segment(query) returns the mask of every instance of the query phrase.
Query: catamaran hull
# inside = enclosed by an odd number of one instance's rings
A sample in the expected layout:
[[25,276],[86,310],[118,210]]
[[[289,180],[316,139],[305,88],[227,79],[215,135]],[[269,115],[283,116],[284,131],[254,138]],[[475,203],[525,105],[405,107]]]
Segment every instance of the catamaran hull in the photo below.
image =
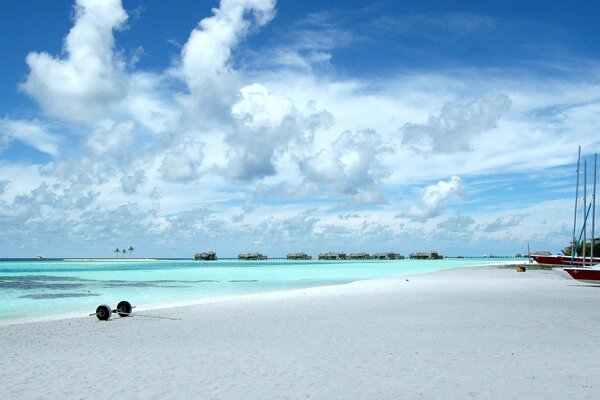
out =
[[[576,257],[572,259],[570,256],[554,255],[543,256],[541,255],[532,255],[531,258],[539,264],[560,267],[568,266],[579,267],[583,267],[583,257]],[[588,257],[585,258],[586,265],[591,265],[600,264],[600,258],[596,257],[592,260]]]
[[600,269],[596,268],[563,268],[571,277],[581,282],[596,284],[600,284]]

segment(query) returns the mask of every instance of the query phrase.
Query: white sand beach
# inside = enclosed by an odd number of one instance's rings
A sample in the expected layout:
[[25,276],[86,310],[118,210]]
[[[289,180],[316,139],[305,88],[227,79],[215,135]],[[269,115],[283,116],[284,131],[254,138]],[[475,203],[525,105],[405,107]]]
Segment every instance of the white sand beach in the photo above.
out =
[[398,278],[248,297],[236,300],[167,309],[138,311],[142,314],[174,319],[135,316],[102,322],[93,317],[0,326],[0,398],[5,399],[465,399],[600,399],[600,287],[582,285],[554,271],[529,271],[522,273],[495,267],[476,267]]

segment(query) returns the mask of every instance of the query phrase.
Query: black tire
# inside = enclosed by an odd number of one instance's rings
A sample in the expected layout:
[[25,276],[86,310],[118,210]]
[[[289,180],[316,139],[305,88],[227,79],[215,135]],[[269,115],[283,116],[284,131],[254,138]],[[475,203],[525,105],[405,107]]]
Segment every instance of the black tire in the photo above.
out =
[[131,315],[132,311],[132,305],[127,301],[122,301],[118,303],[116,311],[120,317],[126,317]]
[[111,308],[107,305],[102,304],[104,305],[99,305],[96,310],[96,315],[99,320],[103,320],[105,321],[111,318],[112,312]]

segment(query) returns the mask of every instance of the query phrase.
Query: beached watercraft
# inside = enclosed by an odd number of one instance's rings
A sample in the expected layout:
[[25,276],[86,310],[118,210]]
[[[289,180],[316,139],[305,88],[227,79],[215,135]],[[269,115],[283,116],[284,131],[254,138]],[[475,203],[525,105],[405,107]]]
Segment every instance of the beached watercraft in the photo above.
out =
[[[586,161],[584,161],[584,170],[583,197],[584,213],[583,224],[578,238],[576,237],[577,207],[579,199],[579,176],[581,152],[581,148],[579,146],[577,168],[577,181],[575,197],[575,201],[573,225],[573,237],[571,251],[571,255],[531,255],[531,258],[539,264],[557,267],[567,267],[577,275],[577,270],[581,268],[586,270],[590,270],[591,266],[600,265],[600,257],[594,257],[595,239],[595,230],[596,186],[597,154],[594,155],[594,167],[592,200],[588,206],[586,195],[587,183],[587,176]],[[589,246],[590,254],[586,254],[588,249],[587,232],[587,224],[590,211],[592,212],[591,221],[591,246]],[[577,255],[581,243],[582,257]],[[575,277],[573,273],[567,271],[571,276]],[[589,275],[596,275],[592,273]]]
[[[585,215],[582,231],[584,239],[583,242],[583,257],[571,257],[571,266],[563,268],[571,277],[579,281],[594,284],[600,284],[600,264],[597,258],[594,257],[595,240],[594,230],[595,226],[595,211],[596,205],[595,201],[596,197],[596,184],[597,156],[594,154],[594,164],[593,187],[592,201]],[[586,258],[586,251],[587,243],[585,234],[586,232],[586,224],[590,209],[591,206],[592,210],[592,236],[590,256]],[[585,189],[587,182],[584,168],[584,206],[586,205],[585,196]],[[576,242],[573,247],[573,251],[578,247]],[[574,263],[575,259],[577,259],[577,264]],[[560,260],[564,262],[564,259]]]
[[[580,267],[584,266],[584,261],[583,257],[574,257],[563,255],[531,255],[531,258],[539,264],[557,267],[563,267],[567,266]],[[588,265],[600,264],[600,257],[595,257],[591,260],[590,257],[585,257],[585,265],[590,266]]]
[[571,267],[563,268],[571,277],[579,281],[589,283],[596,284],[600,284],[600,265],[595,265],[591,267],[579,268]]

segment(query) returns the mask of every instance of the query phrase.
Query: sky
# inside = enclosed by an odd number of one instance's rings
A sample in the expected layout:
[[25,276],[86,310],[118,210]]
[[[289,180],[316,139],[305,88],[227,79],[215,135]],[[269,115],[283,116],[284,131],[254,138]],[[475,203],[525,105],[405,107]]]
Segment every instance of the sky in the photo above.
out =
[[0,206],[0,257],[111,257],[115,248],[135,247],[134,257],[191,257],[195,252],[214,250],[222,257],[257,251],[275,258],[291,252],[398,252],[435,251],[448,256],[512,255],[537,250],[558,251],[570,243],[573,230],[578,145],[588,165],[588,204],[592,194],[593,154],[600,150],[600,6],[595,1],[371,1],[179,0],[174,2],[130,0],[31,0],[24,2],[0,0]]

